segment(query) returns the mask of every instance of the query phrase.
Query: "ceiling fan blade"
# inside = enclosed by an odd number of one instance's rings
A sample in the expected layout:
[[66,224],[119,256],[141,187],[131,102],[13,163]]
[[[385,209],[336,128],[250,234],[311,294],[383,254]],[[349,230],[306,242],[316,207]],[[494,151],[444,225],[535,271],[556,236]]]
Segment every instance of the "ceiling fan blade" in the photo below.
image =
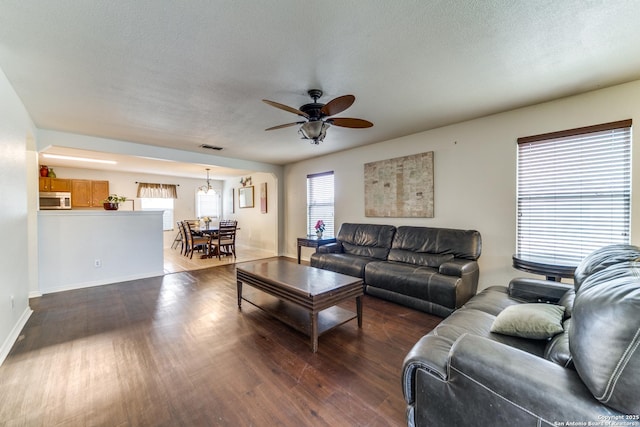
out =
[[299,121],[301,122],[297,122],[280,125],[272,127],[265,129],[265,131],[267,131],[284,128],[296,125],[306,123],[303,121]]
[[330,101],[321,108],[321,113],[326,116],[330,116],[338,114],[343,111],[350,107],[355,101],[355,96],[351,95],[345,95],[336,98]]
[[290,112],[304,117],[309,118],[309,115],[300,110],[283,104],[268,100],[264,99],[262,101],[271,106]]
[[345,127],[350,128],[365,128],[372,127],[374,124],[366,120],[354,118],[333,118],[326,120],[330,123],[335,126]]

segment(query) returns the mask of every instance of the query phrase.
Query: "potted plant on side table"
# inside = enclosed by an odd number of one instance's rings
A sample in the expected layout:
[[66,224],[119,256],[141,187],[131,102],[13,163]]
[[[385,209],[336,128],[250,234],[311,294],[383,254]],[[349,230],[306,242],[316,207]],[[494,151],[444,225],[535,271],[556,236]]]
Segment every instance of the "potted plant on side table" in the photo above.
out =
[[126,201],[126,197],[122,196],[119,196],[115,194],[112,194],[102,201],[103,202],[103,206],[105,210],[118,210],[119,206],[119,203]]

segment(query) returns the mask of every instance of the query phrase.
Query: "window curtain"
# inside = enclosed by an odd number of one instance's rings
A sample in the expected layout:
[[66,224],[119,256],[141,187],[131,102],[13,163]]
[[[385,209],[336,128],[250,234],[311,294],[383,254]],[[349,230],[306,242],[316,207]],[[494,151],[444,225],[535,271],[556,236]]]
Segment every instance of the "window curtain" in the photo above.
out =
[[170,184],[144,183],[138,183],[137,198],[168,198],[177,199],[177,192],[176,185]]

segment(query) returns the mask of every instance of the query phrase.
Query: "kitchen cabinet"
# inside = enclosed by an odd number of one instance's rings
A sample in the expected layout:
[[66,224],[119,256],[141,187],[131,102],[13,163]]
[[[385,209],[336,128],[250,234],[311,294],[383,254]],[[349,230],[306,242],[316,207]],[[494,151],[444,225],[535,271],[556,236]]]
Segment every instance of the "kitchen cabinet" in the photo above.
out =
[[67,179],[47,177],[39,177],[39,191],[44,192],[67,192],[71,191],[71,180]]
[[103,207],[103,200],[109,196],[109,181],[92,181],[92,206],[96,206]]
[[102,202],[109,194],[109,181],[97,181],[89,180],[71,179],[71,203],[72,207],[102,207]]

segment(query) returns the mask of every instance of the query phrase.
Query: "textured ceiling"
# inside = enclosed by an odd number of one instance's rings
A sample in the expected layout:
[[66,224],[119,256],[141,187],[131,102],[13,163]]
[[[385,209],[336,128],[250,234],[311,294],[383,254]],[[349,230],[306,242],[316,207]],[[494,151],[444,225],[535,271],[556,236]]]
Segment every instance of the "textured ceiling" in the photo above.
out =
[[[0,0],[0,65],[38,127],[199,152],[201,143],[224,147],[215,155],[282,164],[398,137],[465,120],[640,78],[640,1],[536,0],[355,1],[327,0],[314,2],[294,0],[254,1],[168,1]],[[312,87],[325,91],[324,103],[339,95],[354,94],[357,102],[339,116],[363,118],[375,124],[371,129],[330,128],[323,144],[315,146],[299,139],[295,127],[265,132],[264,128],[295,121],[298,117],[260,102],[264,98],[297,107],[310,101],[305,92]]]

